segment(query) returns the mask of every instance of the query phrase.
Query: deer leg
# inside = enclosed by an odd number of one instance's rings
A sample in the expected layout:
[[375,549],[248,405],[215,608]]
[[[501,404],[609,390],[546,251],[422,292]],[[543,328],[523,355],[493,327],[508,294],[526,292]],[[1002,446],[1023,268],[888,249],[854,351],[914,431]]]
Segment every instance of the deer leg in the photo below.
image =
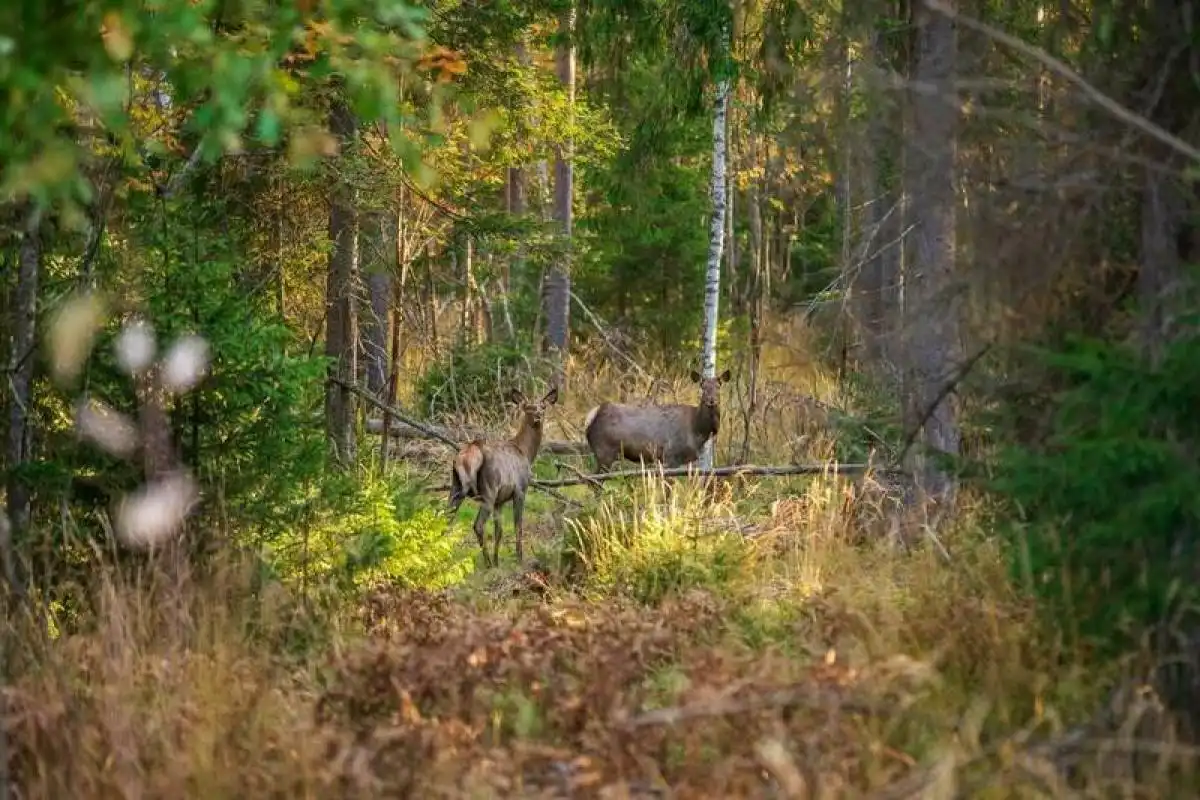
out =
[[477,539],[481,548],[485,564],[485,568],[489,568],[493,565],[489,560],[489,555],[487,550],[485,533],[487,520],[493,511],[489,503],[484,502],[480,504],[481,505],[473,526]]
[[[502,538],[502,532],[500,518],[500,514],[498,513],[493,517],[494,529],[494,541],[498,543]],[[497,558],[497,564],[498,562],[498,556]]]
[[494,521],[493,556],[493,562],[497,567],[499,564],[499,551],[502,535],[502,531],[500,518],[501,514],[497,511]]
[[524,495],[519,493],[514,495],[512,503],[513,507],[513,517],[515,532],[516,548],[516,552],[518,563],[524,565],[523,550],[523,517]]

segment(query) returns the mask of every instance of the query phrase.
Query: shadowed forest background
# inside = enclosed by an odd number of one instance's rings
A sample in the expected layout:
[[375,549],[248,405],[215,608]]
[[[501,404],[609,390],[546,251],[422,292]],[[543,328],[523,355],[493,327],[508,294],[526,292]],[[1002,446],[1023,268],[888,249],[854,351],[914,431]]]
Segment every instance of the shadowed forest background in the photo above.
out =
[[[1200,552],[1200,350],[1191,266],[1200,250],[1200,24],[1193,1],[739,0],[112,0],[71,4],[15,0],[0,10],[0,363],[4,364],[2,790],[10,797],[933,797],[1186,796],[1200,744]],[[600,402],[697,404],[697,382],[725,371],[719,432],[693,472],[594,479],[583,419]],[[503,506],[500,567],[487,570],[471,528],[477,503],[447,512],[453,455],[474,437],[509,438],[521,422],[511,391],[538,399],[556,387],[524,512],[524,563],[516,558],[511,506]]]

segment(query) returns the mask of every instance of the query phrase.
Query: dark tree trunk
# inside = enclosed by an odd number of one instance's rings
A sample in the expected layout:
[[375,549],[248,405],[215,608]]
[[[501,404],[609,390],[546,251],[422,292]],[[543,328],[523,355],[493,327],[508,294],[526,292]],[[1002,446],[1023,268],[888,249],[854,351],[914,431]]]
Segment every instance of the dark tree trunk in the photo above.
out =
[[[330,376],[347,383],[355,383],[357,372],[356,278],[358,257],[358,230],[354,189],[343,180],[338,180],[333,187],[330,210],[329,234],[333,247],[329,259],[326,301],[327,306],[326,355],[331,358]],[[327,431],[335,461],[346,467],[352,466],[356,457],[355,422],[355,396],[346,388],[332,382],[327,386],[326,403],[326,417]],[[355,140],[358,124],[344,101],[337,100],[330,112],[330,130],[341,144],[344,152]]]
[[[563,256],[550,268],[544,285],[546,325],[544,348],[555,355],[560,364],[568,349],[570,300],[570,245],[572,234],[573,160],[572,145],[569,140],[560,148],[555,161],[554,198],[554,213],[566,246]],[[573,35],[574,11],[573,7],[561,15],[560,32],[565,37],[557,55],[558,76],[566,89],[569,103],[573,104],[575,91],[575,54],[572,39]]]
[[9,407],[5,465],[8,471],[6,508],[8,525],[0,525],[0,557],[3,561],[4,578],[16,597],[24,595],[24,575],[20,563],[19,545],[29,527],[31,511],[31,495],[28,485],[16,472],[31,459],[31,407],[34,372],[37,317],[37,298],[43,253],[40,209],[31,209],[23,231],[18,251],[17,280],[11,312],[11,338],[8,403]]
[[[905,340],[906,425],[911,431],[921,427],[923,444],[931,451],[951,455],[959,454],[960,436],[955,398],[942,390],[959,365],[959,287],[955,285],[956,225],[955,161],[958,112],[953,85],[957,47],[953,21],[920,3],[913,9],[917,30],[915,81],[931,90],[912,92],[913,132],[906,139],[905,183],[912,202],[912,222],[915,227],[907,240],[911,257],[906,265],[905,288],[906,319]],[[925,487],[931,495],[940,496],[953,487],[947,474],[931,463],[924,468]]]

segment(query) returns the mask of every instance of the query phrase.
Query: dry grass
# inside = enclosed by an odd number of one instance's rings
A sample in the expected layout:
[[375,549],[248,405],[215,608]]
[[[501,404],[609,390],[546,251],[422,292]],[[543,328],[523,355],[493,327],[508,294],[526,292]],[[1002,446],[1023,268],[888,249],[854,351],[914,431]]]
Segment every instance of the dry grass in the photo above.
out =
[[[170,606],[114,575],[97,582],[93,624],[83,632],[52,640],[32,625],[10,621],[8,634],[20,649],[5,696],[12,777],[21,797],[784,797],[929,796],[1048,797],[1132,787],[1129,770],[1081,770],[1071,791],[1025,738],[1088,715],[1105,693],[1108,669],[1060,647],[1008,581],[1001,547],[985,535],[982,512],[965,500],[956,513],[931,522],[849,482],[817,479],[723,484],[717,490],[651,479],[575,495],[588,505],[560,525],[562,568],[548,565],[538,592],[501,570],[445,594],[382,588],[321,615],[306,614],[282,586],[253,599],[244,573],[232,571],[186,593],[182,605]],[[621,386],[649,391],[610,367],[574,373],[568,402],[550,419],[571,439],[570,421]],[[813,368],[770,372],[789,391],[833,401],[833,389]],[[788,453],[788,441],[765,437],[754,442],[765,458]],[[1159,772],[1146,780],[1144,796],[1164,796],[1167,780]],[[665,391],[690,399],[692,387],[681,380]]]

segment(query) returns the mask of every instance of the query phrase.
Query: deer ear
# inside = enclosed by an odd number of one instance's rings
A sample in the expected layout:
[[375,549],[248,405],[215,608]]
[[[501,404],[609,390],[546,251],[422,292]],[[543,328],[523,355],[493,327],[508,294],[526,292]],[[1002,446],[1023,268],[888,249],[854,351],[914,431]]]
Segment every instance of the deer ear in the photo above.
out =
[[701,375],[697,371],[693,370],[690,372],[690,376],[693,382],[699,383],[701,380]]
[[513,388],[510,394],[510,398],[511,402],[517,405],[522,405],[525,401],[525,395],[518,389]]
[[728,368],[719,376],[718,381],[719,383],[723,383],[728,382],[731,378],[731,372]]
[[542,402],[549,405],[553,405],[556,404],[558,397],[558,387],[553,387],[544,397]]

